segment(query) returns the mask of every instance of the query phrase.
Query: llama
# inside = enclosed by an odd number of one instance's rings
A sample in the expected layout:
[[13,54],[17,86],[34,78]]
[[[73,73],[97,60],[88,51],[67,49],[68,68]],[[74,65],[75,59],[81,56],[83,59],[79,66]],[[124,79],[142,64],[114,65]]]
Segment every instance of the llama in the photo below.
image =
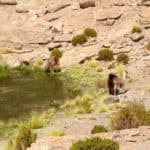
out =
[[107,85],[108,83],[109,94],[112,95],[117,95],[124,90],[124,88],[127,76],[127,71],[124,71],[122,75],[122,78],[119,78],[116,74],[110,73],[108,78],[108,82]]

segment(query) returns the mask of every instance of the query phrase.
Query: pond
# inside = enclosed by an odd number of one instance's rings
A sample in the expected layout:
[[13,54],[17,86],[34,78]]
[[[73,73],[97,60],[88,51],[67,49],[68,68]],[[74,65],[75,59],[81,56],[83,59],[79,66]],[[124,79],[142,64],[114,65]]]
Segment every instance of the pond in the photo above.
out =
[[1,80],[0,81],[0,120],[5,120],[19,118],[24,119],[24,117],[28,115],[33,111],[41,111],[45,110],[50,107],[54,100],[57,102],[63,102],[64,99],[69,98],[73,96],[70,91],[67,86],[67,82],[66,82],[62,79],[61,74],[56,75],[52,75],[40,72],[41,73],[34,73],[24,74],[20,72],[16,71],[14,71],[9,79]]

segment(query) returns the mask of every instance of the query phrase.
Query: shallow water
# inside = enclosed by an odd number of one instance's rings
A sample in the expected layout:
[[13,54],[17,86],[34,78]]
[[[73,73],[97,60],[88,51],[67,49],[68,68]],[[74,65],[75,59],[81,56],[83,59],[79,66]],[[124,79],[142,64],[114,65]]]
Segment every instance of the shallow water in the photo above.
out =
[[50,106],[54,100],[58,102],[63,102],[64,99],[69,98],[69,94],[67,89],[67,85],[61,77],[61,75],[49,75],[45,73],[35,73],[25,74],[18,72],[13,72],[13,73],[9,79],[6,79],[2,81],[0,79],[0,120],[6,120],[14,118],[19,118],[24,119],[24,115],[25,116],[29,115],[32,111],[38,111],[45,110],[50,107]]

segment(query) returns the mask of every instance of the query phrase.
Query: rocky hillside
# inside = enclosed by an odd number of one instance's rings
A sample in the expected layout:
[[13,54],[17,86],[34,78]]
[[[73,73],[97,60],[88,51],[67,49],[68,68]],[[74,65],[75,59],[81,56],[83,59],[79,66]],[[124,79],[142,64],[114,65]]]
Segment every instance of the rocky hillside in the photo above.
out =
[[[82,62],[88,58],[97,58],[98,52],[103,48],[109,48],[112,50],[115,57],[119,54],[123,52],[129,55],[130,59],[127,69],[133,81],[133,83],[127,93],[123,95],[124,98],[131,99],[142,99],[146,107],[150,109],[150,93],[148,90],[148,86],[150,86],[150,52],[146,46],[150,40],[150,0],[145,1],[139,0],[56,0],[0,0],[0,53],[2,58],[12,67],[18,66],[24,61],[31,63],[37,58],[41,58],[45,63],[49,55],[49,51],[55,48],[59,48],[64,52],[61,61],[61,65],[63,68],[71,66]],[[133,150],[142,149],[143,142],[145,145],[143,150],[148,150],[150,137],[149,136],[149,127],[142,127],[132,132],[131,130],[123,131],[116,133],[109,133],[103,136],[110,137],[108,136],[114,137],[120,142],[122,150]],[[69,135],[62,138],[50,138],[45,136],[39,139],[36,144],[33,144],[33,149],[31,146],[31,150],[46,150],[51,149],[49,146],[45,148],[39,146],[45,141],[47,145],[56,143],[52,149],[61,150],[66,150],[75,138],[82,138],[82,133],[78,135]],[[90,38],[86,44],[74,46],[72,44],[72,38],[76,35],[81,34],[86,27],[94,28],[97,32],[97,38]],[[139,31],[133,32],[134,27],[138,28]],[[83,137],[87,137],[86,133]],[[128,142],[128,145],[123,144]],[[63,142],[64,147],[61,147]],[[95,121],[92,125],[96,123]]]
[[[150,52],[145,47],[149,41],[150,29],[150,1],[142,2],[138,0],[90,0],[95,5],[88,5],[90,4],[88,0],[58,0],[57,2],[53,0],[33,0],[29,1],[15,0],[0,0],[0,17],[1,19],[0,24],[1,28],[0,33],[0,49],[2,56],[7,62],[7,63],[13,67],[17,66],[23,61],[27,61],[31,62],[40,57],[41,59],[46,60],[49,55],[49,50],[58,47],[65,52],[61,60],[61,64],[64,68],[78,63],[89,57],[95,57],[102,47],[108,47],[113,50],[114,55],[124,52],[129,54],[130,58],[128,69],[131,75],[140,87],[132,92],[136,93],[137,90],[141,91],[139,96],[144,95],[147,99],[147,94],[140,89],[145,89],[150,78],[150,69],[149,65],[150,57]],[[72,46],[72,37],[83,32],[86,27],[90,27],[96,29],[99,37],[91,39],[86,43],[81,46]],[[135,26],[141,27],[142,33],[132,33],[132,28]]]

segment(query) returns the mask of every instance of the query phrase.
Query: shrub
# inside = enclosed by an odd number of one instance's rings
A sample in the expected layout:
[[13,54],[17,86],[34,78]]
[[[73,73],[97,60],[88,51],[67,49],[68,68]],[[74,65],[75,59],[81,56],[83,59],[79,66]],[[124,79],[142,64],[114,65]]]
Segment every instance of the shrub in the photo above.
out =
[[103,139],[96,137],[92,137],[94,138],[91,138],[83,140],[79,140],[71,146],[70,150],[119,150],[119,144],[116,142],[110,139]]
[[146,46],[147,50],[150,50],[150,40]]
[[36,114],[32,114],[31,119],[30,117],[27,123],[28,125],[31,129],[38,129],[43,127],[44,125],[43,119],[41,115]]
[[98,56],[99,54],[99,60],[110,61],[114,60],[113,59],[113,51],[112,51],[108,49],[102,49],[101,51],[100,49]]
[[134,26],[132,29],[132,33],[141,33],[142,31],[143,30],[139,27],[138,26]]
[[63,130],[58,129],[54,129],[50,131],[49,134],[51,136],[64,136],[65,134]]
[[108,106],[105,104],[103,103],[105,102],[101,102],[99,105],[99,112],[107,112],[108,110]]
[[81,97],[79,96],[73,101],[66,101],[64,105],[61,106],[62,109],[66,110],[66,109],[70,110],[75,113],[81,114],[86,113],[91,113],[93,111],[93,107],[91,103],[91,99],[93,98],[88,95],[86,95]]
[[15,144],[16,144],[16,150],[24,150],[31,146],[32,143],[35,142],[36,138],[36,134],[34,132],[33,133],[29,127],[25,127],[25,126],[21,128],[18,135],[17,136]]
[[109,130],[102,125],[95,125],[91,131],[92,134],[98,133],[107,132]]
[[117,62],[121,63],[126,64],[129,62],[129,56],[127,54],[123,53],[119,54],[117,58]]
[[111,121],[111,125],[113,129],[119,130],[124,129],[133,128],[137,127],[141,125],[150,125],[150,111],[146,111],[146,110],[143,105],[139,105],[135,104],[137,105],[130,105],[123,108],[112,117]]
[[8,78],[10,75],[10,68],[5,62],[1,61],[0,64],[0,79]]
[[90,28],[86,28],[84,31],[84,34],[88,37],[97,37],[97,33],[95,29]]
[[82,34],[80,34],[75,36],[74,36],[72,40],[72,45],[75,46],[79,44],[82,45],[87,42],[87,38],[86,35]]
[[61,58],[63,54],[64,53],[57,48],[56,48],[52,50],[51,55],[56,57],[57,58]]

